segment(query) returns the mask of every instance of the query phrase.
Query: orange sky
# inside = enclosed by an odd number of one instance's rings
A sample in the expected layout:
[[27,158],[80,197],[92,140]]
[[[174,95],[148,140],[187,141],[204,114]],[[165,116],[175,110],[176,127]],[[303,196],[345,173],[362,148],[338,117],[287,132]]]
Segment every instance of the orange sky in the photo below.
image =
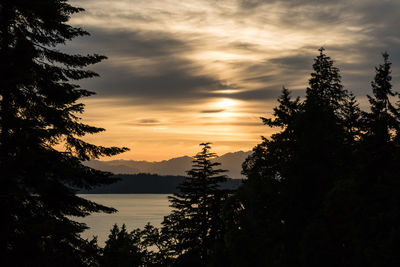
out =
[[[380,52],[387,50],[394,55],[393,64],[400,61],[400,39],[396,33],[400,22],[395,11],[400,7],[396,1],[386,1],[384,18],[371,16],[373,10],[384,8],[375,1],[338,1],[292,0],[282,1],[230,0],[226,1],[192,0],[135,1],[129,0],[74,0],[72,4],[86,8],[86,12],[73,16],[71,24],[85,28],[91,33],[91,37],[79,38],[66,45],[69,52],[106,54],[109,59],[92,67],[102,77],[82,82],[83,86],[99,94],[84,100],[87,109],[82,118],[87,123],[106,128],[106,132],[85,138],[96,144],[128,147],[132,150],[111,159],[160,160],[186,155],[194,155],[199,149],[198,144],[205,141],[213,143],[213,150],[219,154],[241,150],[249,150],[260,141],[260,135],[269,136],[273,131],[262,125],[259,116],[270,116],[283,84],[293,90],[295,95],[302,95],[307,85],[308,76],[312,69],[312,60],[320,46],[324,46],[342,71],[344,85],[363,98],[370,91],[369,82],[373,76],[373,67],[380,62]],[[396,84],[398,75],[394,74]]]

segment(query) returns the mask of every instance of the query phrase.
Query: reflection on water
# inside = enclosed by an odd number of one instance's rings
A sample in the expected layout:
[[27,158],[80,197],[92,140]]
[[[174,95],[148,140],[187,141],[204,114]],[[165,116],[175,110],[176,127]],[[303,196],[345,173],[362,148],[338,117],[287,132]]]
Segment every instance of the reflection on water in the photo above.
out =
[[170,213],[171,209],[169,206],[168,198],[169,194],[80,194],[79,196],[100,204],[115,208],[119,211],[113,214],[106,214],[102,213],[94,214],[84,218],[78,218],[77,221],[86,223],[91,228],[83,233],[81,237],[90,238],[95,235],[98,236],[99,245],[103,246],[109,234],[110,230],[115,223],[121,226],[124,222],[126,225],[128,230],[130,231],[136,228],[143,228],[147,222],[149,222],[158,228],[164,217]]

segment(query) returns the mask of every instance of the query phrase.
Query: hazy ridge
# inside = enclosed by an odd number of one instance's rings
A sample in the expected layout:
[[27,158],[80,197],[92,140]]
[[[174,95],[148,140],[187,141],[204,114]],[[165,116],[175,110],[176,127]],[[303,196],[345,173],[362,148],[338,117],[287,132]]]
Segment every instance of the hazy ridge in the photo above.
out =
[[[157,162],[126,160],[118,160],[104,161],[94,160],[84,163],[88,166],[99,170],[112,172],[116,174],[131,174],[148,173],[162,175],[172,175],[185,176],[187,170],[191,169],[193,158],[188,156],[179,157]],[[245,151],[236,151],[238,152],[227,153],[213,160],[221,163],[220,168],[228,170],[229,171],[225,174],[231,178],[244,178],[241,172],[241,166],[243,162],[251,153],[251,151],[243,152]]]

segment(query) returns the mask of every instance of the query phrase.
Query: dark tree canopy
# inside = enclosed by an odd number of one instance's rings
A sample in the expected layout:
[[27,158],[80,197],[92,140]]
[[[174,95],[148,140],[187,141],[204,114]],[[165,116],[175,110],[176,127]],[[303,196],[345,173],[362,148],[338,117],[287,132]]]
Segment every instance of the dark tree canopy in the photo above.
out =
[[100,172],[82,165],[82,161],[103,156],[112,156],[128,149],[124,148],[97,146],[86,142],[81,138],[88,134],[94,134],[105,130],[81,122],[79,116],[84,110],[84,105],[79,100],[94,93],[80,87],[76,82],[81,79],[96,77],[97,74],[84,68],[105,59],[100,55],[73,55],[61,52],[56,48],[77,36],[89,35],[85,30],[67,25],[70,16],[84,10],[70,5],[64,0],[1,0],[0,5],[0,175],[0,208],[2,213],[0,243],[1,261],[13,260],[7,265],[26,266],[75,266],[92,265],[91,258],[86,254],[88,242],[78,236],[86,228],[85,224],[74,222],[70,216],[82,217],[94,212],[113,212],[114,210],[81,198],[75,195],[75,188],[91,188],[98,185],[112,183],[115,179],[110,177],[109,173]]
[[116,223],[111,230],[105,245],[102,256],[99,264],[103,267],[112,267],[116,266],[121,267],[142,266],[145,262],[146,253],[145,246],[142,241],[141,237],[142,235],[141,231],[137,229],[131,232],[128,232],[124,223],[120,229]]
[[0,167],[0,266],[7,266],[280,266],[400,266],[400,255],[397,248],[400,241],[400,106],[399,93],[392,88],[391,64],[387,53],[383,53],[383,63],[376,68],[368,110],[361,111],[354,95],[343,87],[339,70],[321,47],[316,58],[304,99],[292,98],[289,90],[284,88],[271,118],[261,118],[264,124],[281,130],[267,138],[263,138],[243,164],[243,172],[248,178],[234,194],[218,186],[227,179],[217,163],[210,162],[216,155],[210,151],[210,143],[201,143],[202,149],[194,158],[193,167],[179,189],[170,199],[172,211],[163,221],[161,229],[155,228],[149,224],[142,230],[127,231],[125,226],[114,226],[104,249],[98,249],[96,238],[90,241],[82,239],[79,234],[87,228],[85,224],[76,222],[71,218],[86,216],[94,212],[114,212],[115,210],[78,197],[76,193],[79,188],[89,190],[97,186],[109,184],[117,180],[108,173],[95,170],[82,164],[86,160],[123,153],[127,148],[97,146],[84,141],[84,135],[98,133],[105,130],[81,122],[80,115],[85,109],[79,99],[95,94],[77,85],[79,80],[98,76],[86,68],[106,58],[100,55],[66,54],[57,48],[76,37],[88,35],[86,31],[67,24],[70,16],[84,10],[72,6],[65,0],[1,0],[0,5]]
[[144,264],[150,266],[295,266],[303,267],[318,266],[334,267],[339,266],[400,266],[400,256],[397,247],[400,240],[400,194],[400,172],[398,166],[400,158],[399,130],[400,124],[400,104],[398,92],[391,88],[391,65],[387,53],[383,54],[384,62],[376,68],[376,74],[372,84],[372,95],[368,97],[370,105],[369,110],[361,111],[355,97],[342,86],[338,67],[334,67],[334,62],[320,49],[320,54],[316,57],[305,99],[292,98],[289,90],[284,88],[271,118],[260,118],[268,127],[279,127],[280,131],[268,138],[262,137],[262,142],[253,149],[253,153],[243,164],[243,172],[248,178],[236,192],[225,192],[217,188],[217,182],[225,179],[209,160],[216,155],[209,152],[209,143],[202,144],[203,150],[195,156],[193,169],[188,172],[189,177],[180,187],[180,192],[171,197],[172,214],[166,216],[160,231],[149,225],[141,232],[143,241],[148,246],[157,246],[157,252],[146,254]]
[[[388,255],[395,258],[390,247],[395,239],[391,239],[382,232],[383,225],[394,221],[399,214],[397,208],[398,198],[392,195],[384,197],[381,185],[370,183],[371,179],[378,179],[385,172],[387,181],[391,179],[393,189],[385,188],[386,194],[398,188],[394,162],[398,157],[399,149],[392,146],[385,148],[379,146],[371,147],[379,133],[381,143],[395,140],[399,124],[396,107],[390,104],[389,98],[397,95],[391,90],[390,79],[390,63],[384,54],[384,64],[378,67],[375,79],[372,84],[374,96],[370,98],[371,112],[361,112],[355,97],[342,86],[339,69],[334,66],[334,62],[320,49],[320,53],[314,60],[313,69],[304,100],[292,99],[288,90],[284,88],[278,106],[274,109],[273,118],[262,118],[263,123],[271,127],[280,127],[282,130],[268,138],[263,137],[263,141],[253,149],[253,154],[243,163],[243,173],[249,178],[227,202],[225,211],[227,250],[233,266],[242,266],[250,263],[253,266],[354,266],[358,261],[370,266],[377,266],[373,254],[366,256],[367,251],[375,249],[379,252],[383,243]],[[386,223],[371,223],[379,221],[373,214],[379,210],[388,210]],[[368,235],[376,237],[378,245],[369,246]],[[378,160],[376,152],[383,157]],[[380,230],[370,231],[377,226]],[[387,199],[378,205],[383,199]]]

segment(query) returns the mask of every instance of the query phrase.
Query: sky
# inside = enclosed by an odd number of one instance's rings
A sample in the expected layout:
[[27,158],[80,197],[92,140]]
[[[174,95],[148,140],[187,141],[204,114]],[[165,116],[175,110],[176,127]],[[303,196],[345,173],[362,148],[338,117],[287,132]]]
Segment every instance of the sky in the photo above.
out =
[[82,86],[98,94],[84,100],[86,110],[82,117],[84,122],[108,129],[104,133],[88,136],[85,140],[101,145],[130,147],[130,151],[111,158],[116,159],[157,161],[197,153],[201,142],[213,142],[213,151],[221,154],[242,150],[249,151],[259,142],[262,135],[267,137],[277,130],[262,125],[260,117],[269,117],[283,86],[289,88],[295,96],[303,96],[312,70],[313,58],[318,55],[318,48],[323,47],[340,69],[344,86],[357,96],[362,107],[366,107],[366,94],[370,93],[370,83],[374,76],[374,67],[382,62],[381,52],[387,51],[393,64],[393,83],[396,90],[400,84],[400,1],[396,0],[328,0],[184,0],[72,0],[71,5],[86,8],[85,12],[74,15],[70,21],[70,25],[85,28],[92,36],[77,38],[66,44],[67,52],[85,54],[90,53],[105,54],[109,59],[90,67],[102,77],[81,82]]

